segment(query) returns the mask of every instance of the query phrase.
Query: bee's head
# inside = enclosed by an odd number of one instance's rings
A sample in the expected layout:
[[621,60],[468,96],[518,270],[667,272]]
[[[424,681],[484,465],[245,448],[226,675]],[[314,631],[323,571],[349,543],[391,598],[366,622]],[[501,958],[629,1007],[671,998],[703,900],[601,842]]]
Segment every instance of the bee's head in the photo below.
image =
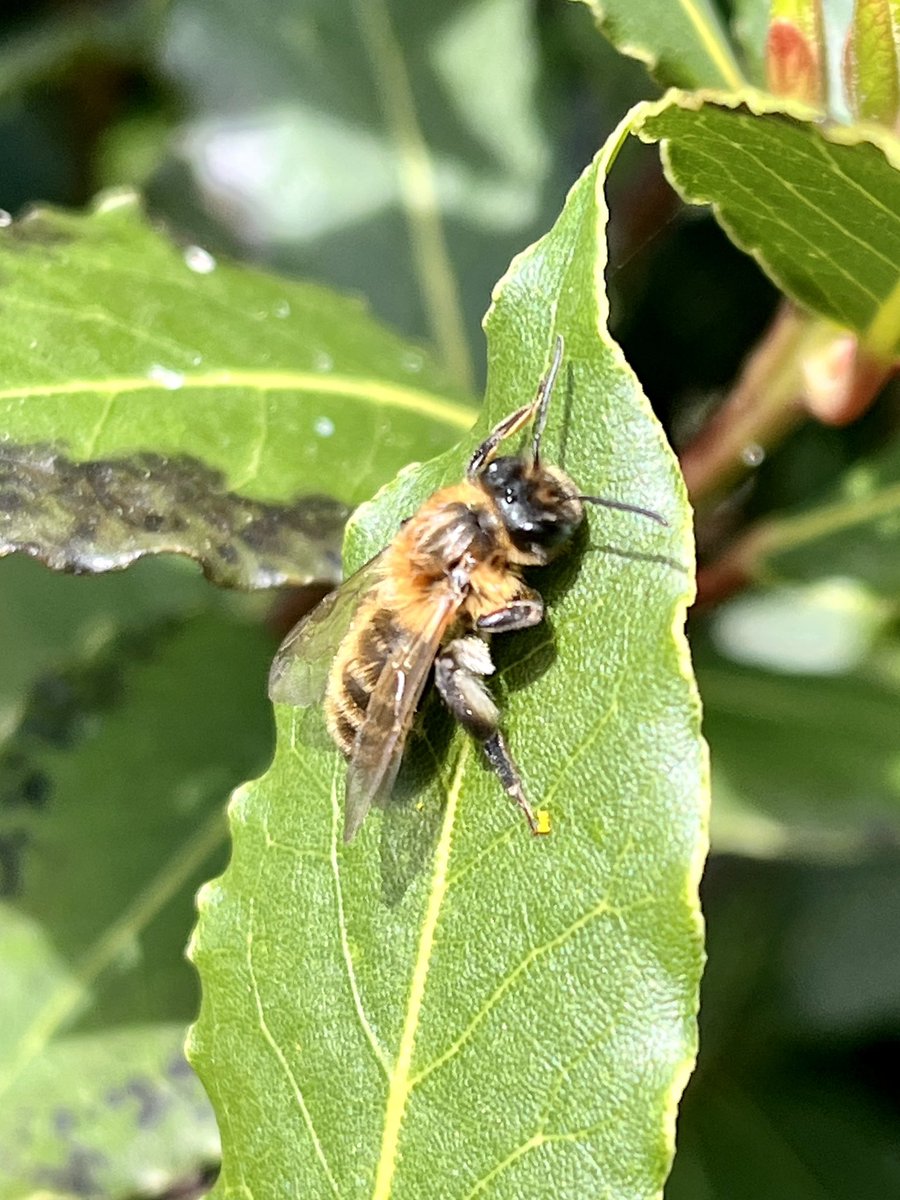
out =
[[575,484],[560,470],[535,463],[518,456],[505,456],[491,460],[479,476],[479,484],[491,498],[513,544],[528,565],[542,565],[550,561],[570,540],[584,517],[583,505]]
[[[655,511],[615,499],[582,494],[571,479],[561,469],[544,465],[541,456],[541,443],[554,383],[561,367],[563,352],[563,337],[557,334],[552,362],[533,402],[513,412],[496,426],[470,459],[467,477],[488,493],[523,565],[542,565],[552,560],[570,540],[583,519],[585,502],[610,509],[638,514],[664,526],[669,522]],[[502,441],[522,428],[529,420],[535,423],[530,455],[493,457]]]

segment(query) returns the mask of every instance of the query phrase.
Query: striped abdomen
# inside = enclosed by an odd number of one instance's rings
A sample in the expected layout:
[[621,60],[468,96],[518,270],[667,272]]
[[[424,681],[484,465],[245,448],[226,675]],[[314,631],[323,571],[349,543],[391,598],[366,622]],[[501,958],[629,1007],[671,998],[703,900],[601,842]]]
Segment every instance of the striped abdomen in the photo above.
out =
[[391,613],[376,603],[361,609],[335,659],[326,689],[325,706],[326,722],[330,735],[346,757],[350,755],[359,729],[365,717],[371,694],[389,657],[405,634]]

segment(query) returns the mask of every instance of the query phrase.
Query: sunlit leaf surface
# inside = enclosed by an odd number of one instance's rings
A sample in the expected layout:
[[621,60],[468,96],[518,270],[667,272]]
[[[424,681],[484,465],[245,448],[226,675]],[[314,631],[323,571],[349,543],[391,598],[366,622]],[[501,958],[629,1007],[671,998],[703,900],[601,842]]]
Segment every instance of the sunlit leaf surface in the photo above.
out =
[[1,542],[58,566],[103,570],[152,551],[175,550],[199,558],[208,574],[220,581],[253,586],[333,577],[345,513],[412,459],[442,450],[470,425],[474,415],[423,352],[373,322],[360,303],[318,288],[218,262],[201,247],[178,248],[143,220],[134,197],[116,192],[87,216],[42,210],[0,232],[6,330],[0,349],[0,426],[4,438],[0,516]]
[[[192,954],[201,974],[204,1000],[189,1052],[217,1108],[225,1150],[217,1196],[266,1196],[295,1191],[311,1196],[462,1197],[656,1196],[669,1169],[676,1102],[692,1061],[701,946],[695,891],[704,849],[704,767],[697,708],[681,627],[692,588],[690,524],[677,470],[633,376],[605,332],[605,301],[596,288],[605,255],[605,209],[597,187],[600,163],[581,178],[551,234],[516,260],[497,288],[488,323],[490,374],[482,430],[533,394],[558,330],[566,338],[566,356],[544,446],[586,490],[657,508],[668,517],[668,529],[625,513],[592,512],[577,547],[555,568],[533,573],[549,605],[549,621],[528,634],[497,636],[498,684],[510,740],[533,798],[551,813],[552,835],[534,840],[471,745],[428,703],[390,808],[371,814],[351,846],[341,845],[343,766],[324,734],[319,710],[280,710],[278,753],[267,776],[239,790],[232,801],[233,856],[226,874],[203,890]],[[347,549],[350,568],[367,558],[438,484],[459,478],[474,436],[445,457],[402,476],[358,514]]]
[[177,0],[166,6],[157,43],[160,67],[184,95],[185,113],[172,154],[189,173],[205,210],[185,217],[165,177],[152,192],[163,210],[194,223],[211,221],[249,251],[286,270],[340,287],[364,291],[379,315],[401,330],[427,338],[455,378],[469,383],[484,354],[479,324],[493,282],[512,254],[545,226],[570,170],[558,175],[564,106],[555,96],[555,73],[542,67],[538,13],[518,0],[445,0],[439,6],[404,0],[255,0],[252,6],[229,3],[224,18],[220,0]]
[[643,61],[652,75],[663,85],[716,88],[736,90],[742,86],[744,79],[722,17],[711,0],[623,0],[584,0],[594,13],[598,26],[620,52]]
[[770,97],[747,93],[741,98],[709,98],[674,92],[636,117],[636,132],[647,141],[661,141],[664,165],[671,182],[687,202],[711,204],[716,217],[738,246],[752,253],[777,285],[801,305],[865,336],[882,354],[894,353],[900,342],[900,152],[894,139],[875,130],[824,123],[814,113],[786,112]]

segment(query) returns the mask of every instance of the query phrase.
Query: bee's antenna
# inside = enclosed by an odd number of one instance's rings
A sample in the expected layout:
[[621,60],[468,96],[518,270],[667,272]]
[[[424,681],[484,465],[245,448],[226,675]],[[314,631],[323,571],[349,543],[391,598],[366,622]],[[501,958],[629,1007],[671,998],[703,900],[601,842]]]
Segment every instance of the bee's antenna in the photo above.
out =
[[554,356],[547,374],[541,382],[534,404],[536,411],[532,452],[533,461],[536,466],[539,460],[540,444],[546,422],[548,409],[553,387],[561,365],[564,349],[564,341],[561,334],[557,334],[554,350]]
[[579,500],[599,506],[644,516],[663,526],[668,527],[669,523],[660,513],[638,506],[606,498],[587,495],[577,496]]

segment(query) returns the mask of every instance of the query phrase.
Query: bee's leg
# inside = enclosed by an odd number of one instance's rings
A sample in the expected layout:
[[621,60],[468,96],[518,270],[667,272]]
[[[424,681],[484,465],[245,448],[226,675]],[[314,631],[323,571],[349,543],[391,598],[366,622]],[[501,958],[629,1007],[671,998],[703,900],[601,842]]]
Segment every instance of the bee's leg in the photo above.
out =
[[538,593],[530,591],[502,608],[479,617],[476,623],[478,629],[486,633],[499,633],[525,629],[538,624],[543,620],[544,608],[542,599]]
[[497,774],[505,790],[523,812],[533,833],[538,831],[538,824],[526,797],[519,774],[499,729],[499,711],[481,677],[494,673],[494,668],[487,644],[477,636],[453,639],[435,660],[435,685],[451,713],[482,747],[489,764]]
[[476,479],[493,457],[499,445],[505,438],[518,431],[534,414],[534,404],[532,403],[517,410],[499,422],[472,455],[467,468],[467,479]]

